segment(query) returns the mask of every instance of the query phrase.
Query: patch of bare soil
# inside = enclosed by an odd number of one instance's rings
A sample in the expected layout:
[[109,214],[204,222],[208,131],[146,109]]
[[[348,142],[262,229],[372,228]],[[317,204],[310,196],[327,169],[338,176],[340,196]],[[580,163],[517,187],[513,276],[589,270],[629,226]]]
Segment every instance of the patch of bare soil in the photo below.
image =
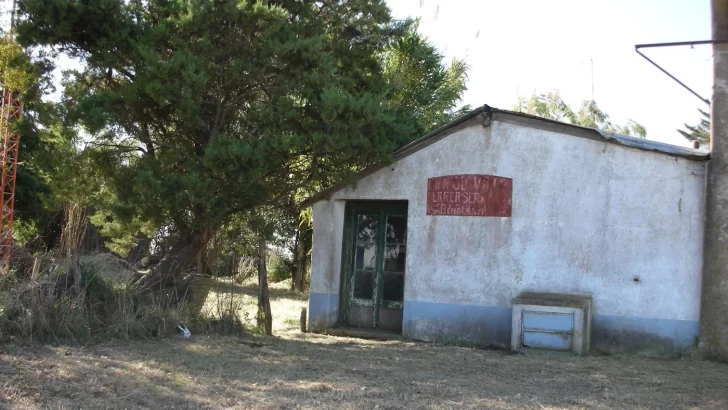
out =
[[[16,344],[0,345],[0,407],[69,409],[90,408],[215,409],[219,408],[306,409],[406,409],[483,408],[506,409],[605,409],[728,408],[728,365],[692,359],[672,360],[629,355],[577,357],[567,354],[532,351],[522,355],[509,355],[502,352],[410,342],[365,340],[299,333],[295,331],[300,306],[305,304],[304,297],[281,288],[277,292],[279,311],[276,332],[280,337],[254,337],[193,336],[191,340],[175,339],[125,342],[121,341],[90,347],[51,347]],[[252,298],[255,293],[240,288],[240,297]],[[286,318],[286,308],[294,316]]]

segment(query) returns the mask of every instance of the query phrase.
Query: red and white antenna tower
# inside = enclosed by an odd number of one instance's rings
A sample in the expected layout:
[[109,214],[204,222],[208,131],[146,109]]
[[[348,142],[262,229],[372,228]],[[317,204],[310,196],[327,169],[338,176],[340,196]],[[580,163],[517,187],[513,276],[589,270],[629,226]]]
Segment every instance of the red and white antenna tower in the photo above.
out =
[[[13,217],[20,134],[15,129],[13,124],[22,119],[22,103],[16,94],[16,90],[11,89],[2,84],[2,89],[0,99],[0,159],[0,274],[7,274],[10,269],[10,260],[12,251]],[[15,22],[15,1],[13,1],[10,28],[8,35],[8,41],[12,42]]]
[[3,88],[0,110],[0,137],[2,137],[2,145],[0,149],[0,185],[2,192],[0,198],[1,202],[0,217],[0,272],[7,273],[10,267],[10,260],[12,249],[13,217],[20,134],[13,129],[12,123],[18,121],[22,118],[22,102],[13,96],[13,90]]

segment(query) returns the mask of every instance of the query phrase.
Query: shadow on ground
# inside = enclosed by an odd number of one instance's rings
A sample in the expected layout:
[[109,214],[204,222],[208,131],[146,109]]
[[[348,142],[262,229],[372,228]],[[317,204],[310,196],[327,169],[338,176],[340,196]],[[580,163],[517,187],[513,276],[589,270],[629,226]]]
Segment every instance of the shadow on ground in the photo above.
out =
[[190,340],[176,339],[123,342],[91,347],[0,346],[0,404],[16,407],[91,408],[368,408],[392,409],[407,408],[538,408],[646,408],[728,408],[728,365],[691,359],[671,360],[635,356],[579,357],[557,353],[534,352],[524,355],[508,355],[500,352],[418,343],[364,340],[305,334],[292,334],[284,338],[246,338],[202,336]]

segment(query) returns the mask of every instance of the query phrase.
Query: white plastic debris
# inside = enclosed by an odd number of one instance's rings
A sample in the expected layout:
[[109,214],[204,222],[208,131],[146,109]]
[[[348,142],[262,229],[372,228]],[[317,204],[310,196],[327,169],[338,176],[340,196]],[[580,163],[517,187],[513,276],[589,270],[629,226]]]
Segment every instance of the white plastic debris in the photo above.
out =
[[191,337],[191,333],[189,330],[184,324],[180,323],[177,327],[177,329],[181,335],[183,337],[187,339]]

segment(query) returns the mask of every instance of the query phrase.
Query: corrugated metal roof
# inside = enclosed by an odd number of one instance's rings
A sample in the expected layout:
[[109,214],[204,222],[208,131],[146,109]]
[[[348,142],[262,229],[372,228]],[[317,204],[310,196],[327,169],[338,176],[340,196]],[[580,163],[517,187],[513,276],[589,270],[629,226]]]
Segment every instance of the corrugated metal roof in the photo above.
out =
[[691,148],[683,147],[665,143],[634,137],[610,133],[601,130],[595,129],[605,140],[610,140],[616,143],[644,150],[655,151],[675,156],[698,160],[706,160],[710,157],[708,152]]
[[[630,147],[648,151],[653,151],[673,156],[696,160],[705,160],[709,159],[709,152],[701,150],[673,145],[645,139],[611,133],[598,129],[580,126],[547,119],[524,113],[498,109],[486,105],[473,111],[489,112],[495,114],[495,120],[498,120],[498,114],[517,117],[537,122],[555,124],[578,132],[572,135],[594,139],[595,136],[604,141]],[[580,135],[580,131],[584,131],[593,135]],[[534,123],[533,126],[537,128],[541,128]]]
[[[639,138],[615,134],[596,129],[551,120],[524,113],[499,109],[485,105],[475,109],[451,122],[396,150],[393,155],[393,161],[395,162],[440,140],[465,127],[476,124],[479,119],[488,126],[492,121],[510,122],[523,126],[541,129],[614,144],[627,147],[698,161],[709,160],[709,152]],[[346,184],[336,184],[301,203],[304,207],[308,206],[346,187]],[[387,163],[367,168],[358,173],[354,180],[358,180],[387,166]]]

